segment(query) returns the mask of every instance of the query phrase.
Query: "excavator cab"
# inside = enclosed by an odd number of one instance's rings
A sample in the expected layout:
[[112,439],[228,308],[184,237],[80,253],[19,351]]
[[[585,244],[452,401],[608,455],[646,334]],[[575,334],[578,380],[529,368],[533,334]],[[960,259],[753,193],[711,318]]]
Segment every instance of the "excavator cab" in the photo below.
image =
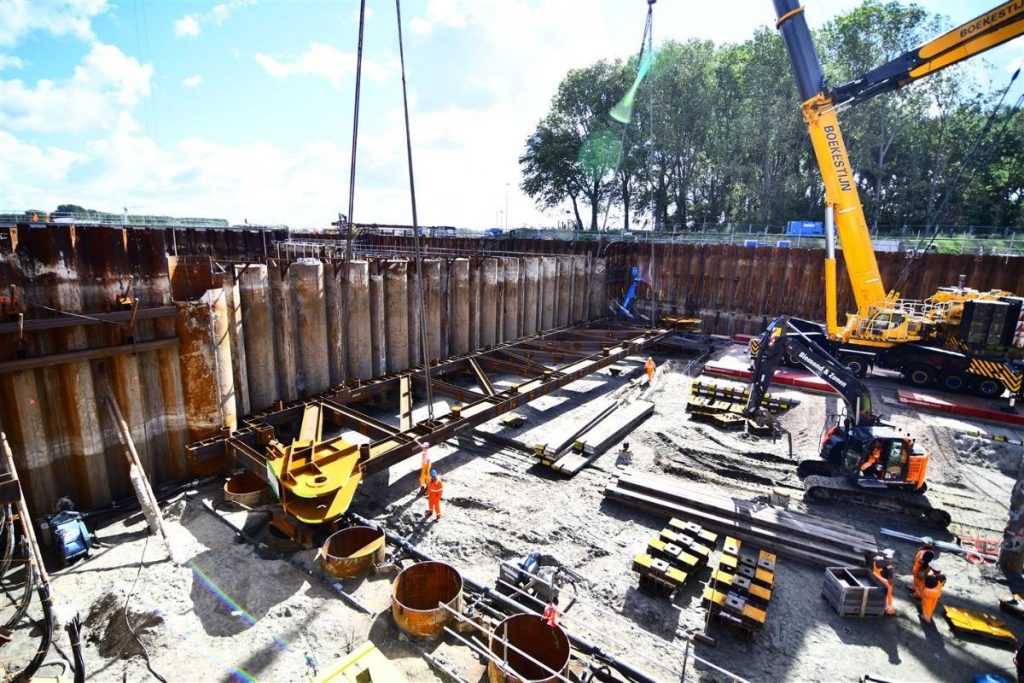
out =
[[846,442],[846,449],[842,459],[842,469],[845,475],[862,488],[892,488],[921,490],[924,485],[929,456],[926,450],[916,444],[914,440],[887,426],[853,427]]

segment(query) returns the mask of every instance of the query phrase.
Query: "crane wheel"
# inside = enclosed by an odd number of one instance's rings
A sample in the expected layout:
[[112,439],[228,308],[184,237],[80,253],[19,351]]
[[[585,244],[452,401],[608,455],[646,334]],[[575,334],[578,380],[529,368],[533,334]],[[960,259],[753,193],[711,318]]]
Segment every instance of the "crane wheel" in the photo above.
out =
[[967,381],[965,376],[961,373],[957,371],[951,371],[941,375],[940,380],[940,386],[945,390],[954,393],[958,393],[964,391],[967,386]]
[[1000,397],[1004,390],[1003,384],[999,381],[992,378],[985,377],[975,379],[973,388],[975,393],[983,398],[992,399]]
[[849,371],[859,377],[865,377],[868,370],[868,366],[864,359],[858,356],[846,355],[844,356],[840,356],[839,360]]
[[935,374],[929,367],[917,365],[919,366],[911,366],[903,370],[904,376],[909,383],[916,387],[927,387],[932,385],[935,380]]

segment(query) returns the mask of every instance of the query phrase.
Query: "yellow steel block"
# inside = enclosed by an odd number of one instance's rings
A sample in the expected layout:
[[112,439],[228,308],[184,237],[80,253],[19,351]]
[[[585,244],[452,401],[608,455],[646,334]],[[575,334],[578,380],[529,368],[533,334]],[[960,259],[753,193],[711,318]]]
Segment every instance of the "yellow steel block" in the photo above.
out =
[[1016,645],[1017,641],[1013,632],[1006,628],[1006,623],[994,617],[983,612],[944,605],[945,614],[954,628]]
[[774,580],[774,573],[763,569],[756,569],[754,580],[769,588],[773,586]]
[[763,610],[748,604],[743,607],[743,616],[745,619],[749,619],[759,624],[763,625],[766,619],[766,612]]

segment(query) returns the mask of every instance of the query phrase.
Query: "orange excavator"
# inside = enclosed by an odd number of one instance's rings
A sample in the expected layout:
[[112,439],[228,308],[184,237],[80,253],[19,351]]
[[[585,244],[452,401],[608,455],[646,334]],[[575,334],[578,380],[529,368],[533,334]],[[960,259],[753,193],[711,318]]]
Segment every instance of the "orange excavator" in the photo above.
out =
[[784,317],[774,320],[760,337],[758,351],[753,360],[753,378],[744,415],[759,420],[774,420],[760,405],[771,381],[784,358],[794,360],[832,387],[843,398],[847,414],[828,430],[821,441],[819,458],[800,462],[798,472],[810,500],[859,504],[885,511],[897,513],[944,527],[952,520],[946,511],[933,507],[925,496],[929,454],[913,437],[884,422],[874,411],[870,391],[860,379]]

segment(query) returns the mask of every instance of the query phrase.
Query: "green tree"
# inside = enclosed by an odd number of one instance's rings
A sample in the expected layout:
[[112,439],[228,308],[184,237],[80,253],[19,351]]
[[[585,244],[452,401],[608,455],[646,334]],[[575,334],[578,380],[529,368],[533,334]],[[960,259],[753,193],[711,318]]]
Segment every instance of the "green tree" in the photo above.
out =
[[611,107],[622,97],[632,80],[632,76],[621,62],[600,61],[588,67],[570,71],[562,81],[552,102],[551,110],[527,140],[525,153],[519,159],[523,174],[522,190],[545,208],[553,208],[568,199],[572,204],[578,227],[583,227],[579,203],[585,203],[590,209],[589,230],[598,230],[598,216],[603,202],[613,190],[620,137],[619,130],[608,117]]

